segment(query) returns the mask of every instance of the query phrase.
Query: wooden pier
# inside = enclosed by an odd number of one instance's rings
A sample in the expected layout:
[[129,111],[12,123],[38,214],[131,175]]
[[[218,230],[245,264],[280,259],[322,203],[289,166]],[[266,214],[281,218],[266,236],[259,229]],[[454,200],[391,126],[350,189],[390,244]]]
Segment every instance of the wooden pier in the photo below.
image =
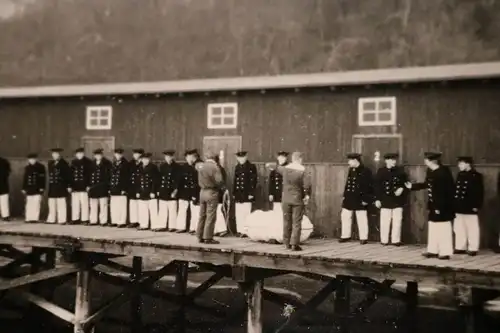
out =
[[[223,238],[218,245],[199,244],[193,235],[88,226],[33,224],[17,221],[0,224],[0,255],[8,260],[0,269],[0,295],[7,291],[73,325],[75,333],[91,332],[108,311],[128,301],[131,306],[131,332],[142,332],[141,315],[141,295],[146,294],[177,304],[178,310],[169,325],[182,333],[185,329],[184,312],[189,309],[217,314],[215,310],[196,305],[196,298],[222,279],[228,277],[236,281],[246,298],[247,333],[280,332],[301,317],[310,315],[332,293],[335,298],[335,312],[331,316],[339,332],[349,332],[349,319],[365,311],[382,295],[406,301],[408,332],[416,331],[418,321],[415,313],[418,303],[418,285],[422,283],[451,286],[467,296],[462,304],[457,305],[468,319],[468,331],[479,332],[480,310],[484,302],[497,296],[500,289],[500,255],[485,250],[476,257],[458,255],[447,261],[422,257],[423,248],[419,246],[388,247],[374,243],[361,246],[358,242],[340,243],[333,239],[310,240],[305,244],[303,252],[291,252],[278,245],[265,244],[237,238]],[[314,297],[303,303],[291,300],[265,289],[265,279],[291,273],[324,282],[324,286]],[[283,325],[270,329],[262,325],[263,300],[293,305],[295,310]],[[93,278],[124,288],[121,293],[98,307],[90,303],[92,292],[90,283]],[[75,309],[72,313],[51,301],[57,285],[76,277]],[[198,270],[211,271],[212,276],[188,294],[186,286],[191,269],[190,263]],[[166,275],[174,275],[176,290],[171,294],[154,288],[153,284]],[[350,292],[353,283],[368,290],[366,298],[352,310]],[[164,259],[163,267],[154,271],[143,271],[142,258],[153,256]],[[119,277],[102,271],[103,266],[128,274],[128,278]],[[395,281],[407,283],[406,293],[392,288]],[[129,266],[117,263],[114,259],[127,256],[132,258]],[[61,253],[62,260],[56,260],[56,252]]]

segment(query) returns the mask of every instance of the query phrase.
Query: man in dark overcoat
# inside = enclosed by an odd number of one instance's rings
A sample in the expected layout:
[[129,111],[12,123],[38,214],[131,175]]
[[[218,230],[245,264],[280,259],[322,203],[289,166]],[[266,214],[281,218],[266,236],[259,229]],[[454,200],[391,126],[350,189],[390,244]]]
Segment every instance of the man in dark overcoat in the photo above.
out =
[[478,214],[483,204],[484,196],[484,189],[483,176],[473,166],[473,158],[469,156],[461,156],[457,158],[459,171],[456,178],[455,185],[455,218],[453,223],[453,227],[455,235],[455,254],[463,254],[467,253],[471,256],[475,256],[479,250],[480,238],[480,227]]
[[122,228],[126,226],[127,218],[127,196],[130,184],[129,162],[123,156],[124,151],[121,147],[114,150],[114,159],[112,163],[111,170],[109,194],[110,196],[110,203],[111,223],[115,226]]
[[361,155],[357,153],[351,153],[347,155],[349,169],[344,191],[341,215],[341,235],[340,242],[345,242],[350,240],[352,236],[352,222],[353,216],[355,213],[357,223],[360,242],[362,245],[367,243],[368,239],[369,231],[367,211],[368,206],[372,203],[374,194],[373,189],[373,178],[372,173],[369,168],[365,167],[361,161]]
[[426,189],[428,194],[428,200],[427,204],[428,212],[428,228],[427,251],[423,255],[429,258],[438,258],[444,260],[450,259],[453,253],[453,237],[452,222],[455,217],[455,209],[454,205],[455,187],[453,176],[450,169],[446,166],[442,165],[440,161],[442,154],[435,152],[426,152],[424,162],[427,167],[425,182],[419,183],[406,183],[407,187],[412,190],[421,190]]
[[39,222],[40,216],[41,200],[46,184],[46,169],[44,165],[37,161],[38,155],[34,153],[27,154],[28,162],[24,169],[22,188],[22,193],[26,196],[25,209],[25,221],[33,223]]
[[[270,171],[269,178],[268,190],[269,200],[273,205],[273,210],[281,214],[282,214],[281,204],[282,196],[283,178],[281,174],[275,169]],[[280,151],[277,155],[277,166],[286,166],[287,164],[288,152]]]
[[375,206],[380,209],[380,242],[384,245],[391,243],[396,246],[401,246],[401,234],[403,215],[403,208],[406,202],[406,197],[407,190],[404,184],[408,181],[408,177],[403,167],[397,166],[397,160],[399,156],[397,153],[386,153],[384,157],[386,165],[377,171],[375,186]]
[[195,163],[198,158],[198,151],[195,149],[185,151],[185,157],[186,163],[181,166],[180,171],[180,177],[178,195],[178,213],[175,228],[171,228],[170,231],[185,232],[187,231],[188,211],[191,207],[198,194],[197,183],[197,172],[195,167]]
[[246,237],[248,230],[248,226],[246,221],[252,210],[252,204],[255,200],[255,193],[257,185],[257,178],[258,178],[256,165],[248,161],[248,155],[246,151],[240,151],[236,153],[237,163],[234,170],[233,197],[235,204],[236,225],[238,230],[243,237]]
[[90,224],[110,225],[108,212],[109,206],[109,188],[111,176],[111,162],[103,156],[103,149],[96,149],[94,152],[94,158],[91,164],[90,179],[88,190],[90,205]]
[[159,170],[160,174],[160,180],[158,192],[159,207],[158,214],[158,218],[155,224],[150,227],[154,230],[161,231],[171,229],[176,231],[177,214],[178,202],[177,197],[181,173],[181,167],[175,160],[175,150],[167,150],[163,152],[165,161],[161,163]]
[[0,216],[4,221],[8,221],[10,218],[9,189],[10,191],[9,184],[9,179],[11,172],[11,167],[10,162],[6,159],[0,156]]
[[53,159],[48,162],[48,176],[49,180],[48,193],[48,212],[47,223],[56,223],[56,221],[60,224],[66,224],[67,220],[67,200],[68,194],[72,191],[71,187],[72,179],[71,168],[69,164],[61,155],[64,149],[58,148],[54,148],[51,150]]
[[87,189],[89,186],[92,161],[84,155],[84,148],[79,148],[75,150],[75,157],[71,162],[72,177],[71,207],[72,223],[76,224],[80,222],[86,225],[89,221],[89,201]]

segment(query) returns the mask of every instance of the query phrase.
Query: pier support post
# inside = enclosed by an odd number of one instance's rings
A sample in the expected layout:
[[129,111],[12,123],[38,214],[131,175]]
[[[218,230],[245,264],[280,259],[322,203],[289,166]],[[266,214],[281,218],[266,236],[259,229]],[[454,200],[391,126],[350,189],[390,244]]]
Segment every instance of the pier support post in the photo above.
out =
[[418,309],[418,282],[407,282],[406,291],[406,295],[407,321],[406,319],[407,331],[410,333],[414,333],[418,332],[418,317],[417,313]]
[[93,333],[93,328],[85,327],[82,322],[89,316],[90,310],[90,305],[91,295],[90,290],[91,280],[91,276],[90,272],[88,268],[83,265],[77,273],[76,286],[75,313],[74,333]]
[[247,305],[247,333],[262,333],[263,331],[262,315],[263,303],[263,299],[262,297],[264,280],[254,280],[252,281],[247,281],[242,284],[245,293]]
[[346,276],[337,276],[337,287],[335,293],[334,306],[335,316],[338,321],[338,332],[343,333],[349,333],[350,329],[349,328],[350,301],[351,284],[350,277]]
[[[132,323],[131,328],[132,333],[142,333],[142,299],[140,291],[136,289],[133,289],[133,293],[130,300],[131,322]],[[142,257],[138,257],[134,256],[132,260],[132,265],[131,280],[138,282],[142,276],[142,268],[143,266]]]
[[175,284],[176,294],[180,297],[182,301],[180,302],[176,319],[177,323],[177,333],[184,333],[186,329],[185,307],[186,299],[186,295],[188,275],[188,262],[176,262],[176,269]]

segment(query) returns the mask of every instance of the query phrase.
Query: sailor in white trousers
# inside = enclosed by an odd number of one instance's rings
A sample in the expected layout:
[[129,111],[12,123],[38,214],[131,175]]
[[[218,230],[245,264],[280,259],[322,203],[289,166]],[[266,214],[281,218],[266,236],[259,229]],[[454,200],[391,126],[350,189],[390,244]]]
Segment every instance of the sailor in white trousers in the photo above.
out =
[[23,194],[26,196],[25,211],[25,221],[33,223],[35,222],[39,222],[40,216],[41,201],[43,193],[45,189],[46,181],[46,170],[45,166],[37,161],[38,154],[32,153],[27,156],[28,160],[28,164],[25,166],[24,171],[22,189]]
[[127,217],[127,193],[130,177],[128,161],[123,156],[124,149],[120,148],[114,149],[114,160],[111,169],[111,175],[109,192],[110,196],[110,202],[111,224],[120,228],[126,227]]
[[248,229],[247,219],[252,210],[252,204],[255,200],[255,194],[257,183],[257,170],[255,164],[248,161],[248,155],[246,151],[240,151],[236,153],[237,164],[234,169],[233,198],[235,202],[235,214],[237,227],[238,231],[242,237],[246,237]]
[[158,217],[158,204],[157,195],[159,184],[159,172],[157,166],[151,163],[152,153],[144,153],[144,154],[141,160],[142,165],[139,171],[138,178],[138,183],[139,187],[136,197],[138,201],[138,207],[139,229],[144,230],[151,228],[151,226],[156,225]]
[[111,170],[112,165],[108,159],[104,158],[102,149],[96,149],[94,152],[94,159],[91,164],[90,181],[88,191],[90,202],[90,224],[98,224],[106,226],[111,225],[109,221],[109,189]]
[[49,180],[48,193],[48,206],[49,210],[47,219],[47,223],[52,223],[67,224],[67,201],[68,193],[71,193],[71,169],[68,163],[61,157],[62,149],[60,148],[54,148],[51,150],[53,159],[48,162],[48,176]]
[[165,231],[170,228],[175,229],[176,227],[178,203],[177,198],[178,191],[181,174],[181,168],[175,161],[175,150],[167,150],[163,152],[165,161],[160,165],[159,172],[160,180],[159,178],[158,199],[159,209],[157,222],[151,226],[152,230],[159,231]]
[[142,165],[141,160],[142,156],[144,153],[144,149],[138,148],[133,150],[133,159],[129,163],[129,168],[130,180],[127,194],[129,199],[129,222],[128,226],[131,228],[135,228],[139,227],[138,202],[137,195],[140,187],[138,181],[139,174]]
[[71,162],[72,180],[71,189],[72,187],[71,198],[71,223],[76,224],[80,223],[85,224],[89,224],[89,201],[87,189],[89,187],[90,177],[90,172],[92,161],[84,155],[84,148],[79,148],[75,150],[75,157]]
[[178,195],[178,211],[175,225],[169,225],[169,231],[181,233],[188,231],[188,210],[192,201],[196,199],[199,194],[198,177],[198,172],[196,169],[196,164],[199,159],[199,155],[197,149],[192,149],[185,152],[185,158],[186,162],[180,169],[180,177]]

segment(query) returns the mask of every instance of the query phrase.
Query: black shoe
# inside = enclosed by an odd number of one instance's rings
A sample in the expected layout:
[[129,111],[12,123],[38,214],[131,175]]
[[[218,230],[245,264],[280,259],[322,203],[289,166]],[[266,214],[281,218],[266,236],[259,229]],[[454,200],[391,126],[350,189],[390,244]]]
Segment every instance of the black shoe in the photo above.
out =
[[166,230],[169,232],[177,232],[177,229],[173,228],[171,228]]
[[220,242],[213,239],[207,239],[209,240],[204,240],[204,243],[207,244],[220,244]]
[[149,230],[149,228],[145,227],[139,227],[138,230]]
[[351,238],[341,238],[337,241],[340,243],[343,243],[351,241]]
[[292,248],[290,244],[285,244],[285,249],[289,250],[290,249]]
[[477,255],[477,251],[469,251],[466,253],[470,256],[476,256]]
[[242,238],[248,238],[248,235],[244,234],[240,234],[239,237]]
[[431,253],[425,252],[427,253],[424,253],[421,255],[427,258],[438,258],[438,254]]
[[383,246],[387,246],[390,244],[386,243],[379,243]]
[[180,233],[178,234],[182,233],[186,233],[188,231],[184,230],[177,230],[176,233]]
[[81,225],[89,225],[90,224],[89,221],[81,221]]
[[267,242],[270,244],[277,245],[280,243],[278,241],[274,239],[271,239]]
[[201,243],[205,243],[205,240],[201,239],[198,239],[198,242]]
[[122,225],[117,225],[118,228],[125,228],[128,226],[125,224],[120,224]]
[[[189,234],[193,235],[196,234],[196,231],[189,231]],[[167,229],[167,231],[168,231],[168,230]]]
[[391,245],[398,247],[399,247],[403,244],[400,242],[396,242],[398,243],[392,243]]
[[454,254],[465,254],[468,252],[465,250],[454,250]]
[[127,227],[131,228],[135,228],[139,227],[139,223],[131,223],[127,225],[129,226]]
[[438,259],[441,260],[450,260],[451,257],[449,256],[439,256]]
[[80,224],[81,221],[79,220],[73,220],[69,222],[69,224],[76,225]]
[[369,242],[366,240],[360,240],[360,244],[363,245],[367,244]]
[[302,248],[298,245],[293,245],[291,248],[292,251],[302,251]]
[[2,220],[6,222],[10,221],[10,217],[6,217],[2,218]]

